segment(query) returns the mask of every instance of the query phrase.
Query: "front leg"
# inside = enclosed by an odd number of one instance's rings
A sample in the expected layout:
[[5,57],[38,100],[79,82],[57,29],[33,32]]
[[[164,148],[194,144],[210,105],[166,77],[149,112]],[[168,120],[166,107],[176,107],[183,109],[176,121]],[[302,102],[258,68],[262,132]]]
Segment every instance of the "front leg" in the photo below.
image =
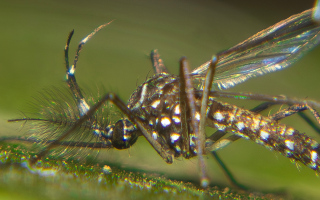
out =
[[[202,187],[206,188],[210,182],[207,177],[206,168],[205,170],[206,165],[205,161],[203,157],[204,151],[204,141],[205,135],[201,135],[201,132],[199,132],[199,124],[196,118],[196,108],[195,101],[194,92],[187,61],[185,57],[180,59],[180,69],[179,76],[180,80],[179,84],[180,90],[181,127],[181,134],[184,139],[183,144],[188,145],[190,144],[190,139],[189,135],[194,134],[196,138],[196,149],[199,161],[200,175],[200,183]],[[191,119],[191,125],[188,126],[187,119],[189,116]],[[188,131],[188,127],[190,127],[191,134]],[[191,149],[188,146],[187,149]],[[185,148],[187,147],[182,147]]]

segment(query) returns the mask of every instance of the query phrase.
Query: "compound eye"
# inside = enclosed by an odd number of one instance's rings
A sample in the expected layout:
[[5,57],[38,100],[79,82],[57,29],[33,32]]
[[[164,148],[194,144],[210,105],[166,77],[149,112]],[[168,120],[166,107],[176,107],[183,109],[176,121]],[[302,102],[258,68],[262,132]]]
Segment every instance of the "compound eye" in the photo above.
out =
[[113,139],[112,144],[116,149],[124,149],[128,148],[134,144],[137,139],[137,131],[135,127],[129,120],[125,119],[118,120],[115,124],[113,135]]

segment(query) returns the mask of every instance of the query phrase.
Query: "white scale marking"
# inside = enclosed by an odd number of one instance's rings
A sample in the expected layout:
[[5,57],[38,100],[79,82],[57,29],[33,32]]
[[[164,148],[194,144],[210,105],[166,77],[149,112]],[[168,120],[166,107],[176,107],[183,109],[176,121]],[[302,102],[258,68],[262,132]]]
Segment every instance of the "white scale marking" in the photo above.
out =
[[147,92],[147,83],[146,83],[144,84],[143,84],[140,98],[138,102],[137,102],[133,108],[138,108],[141,104],[142,106],[143,101],[144,102]]
[[221,124],[215,123],[215,127],[219,130],[221,131],[225,131],[226,127],[225,125]]
[[72,65],[69,69],[68,73],[71,75],[74,75],[75,71],[74,65]]
[[260,119],[258,118],[253,118],[252,129],[254,130],[258,130],[260,127]]
[[152,136],[154,140],[157,140],[158,136],[157,132],[153,131]]
[[171,143],[173,143],[177,141],[180,137],[180,134],[176,133],[171,133],[170,135]]
[[270,135],[269,133],[263,130],[262,131],[261,129],[260,134],[261,139],[265,140],[269,140],[268,139]]
[[[88,37],[86,37],[83,39],[82,40],[80,43],[86,43],[88,40],[89,39],[91,38],[87,36]],[[91,35],[91,34],[90,33],[90,35]]]
[[286,127],[285,126],[280,128],[280,133],[279,131],[280,135],[282,135],[283,136],[286,130]]
[[171,120],[167,117],[163,117],[161,120],[161,123],[163,127],[166,127],[170,125],[171,124]]
[[215,112],[214,117],[213,118],[220,122],[224,120],[224,116],[219,112]]
[[294,131],[294,129],[293,128],[289,128],[288,130],[287,128],[286,135],[293,135]]
[[180,153],[181,152],[181,148],[177,145],[174,146],[176,147],[174,147],[176,151]]
[[144,84],[142,88],[141,97],[139,101],[140,105],[143,103],[147,92],[147,84]]
[[125,140],[125,141],[129,139],[130,137],[127,132],[128,132],[128,129],[125,123],[124,122],[123,129],[123,140]]
[[238,122],[236,125],[239,131],[242,131],[245,127],[243,122]]
[[180,117],[176,116],[172,116],[172,120],[177,124],[179,124],[181,122]]
[[294,142],[290,140],[285,140],[285,143],[288,148],[292,151],[294,150]]
[[100,137],[101,133],[102,132],[98,129],[94,129],[93,133],[97,136]]
[[153,126],[153,121],[151,120],[149,120],[149,125],[152,126]]
[[151,105],[152,108],[156,109],[160,103],[160,100],[155,100]]
[[195,118],[197,121],[200,121],[200,114],[197,112],[196,111]]
[[317,161],[318,155],[315,151],[312,151],[311,154],[311,158],[312,162],[316,163],[315,162]]
[[112,127],[108,129],[110,130],[107,132],[108,139],[109,138],[111,138],[113,133],[113,128]]
[[180,113],[180,105],[178,105],[180,104],[176,105],[174,110],[174,114],[179,115]]
[[80,112],[80,116],[82,116],[88,112],[90,108],[90,107],[86,102],[84,99],[81,99],[78,107]]
[[190,146],[193,146],[194,148],[195,144],[194,140],[196,140],[197,136],[196,138],[195,134],[190,134]]
[[263,120],[260,121],[260,126],[265,126],[269,123],[267,121]]
[[129,135],[125,134],[123,136],[123,140],[125,140],[125,141],[129,139],[131,137]]
[[231,123],[235,120],[235,117],[233,113],[230,113],[229,116],[228,122]]

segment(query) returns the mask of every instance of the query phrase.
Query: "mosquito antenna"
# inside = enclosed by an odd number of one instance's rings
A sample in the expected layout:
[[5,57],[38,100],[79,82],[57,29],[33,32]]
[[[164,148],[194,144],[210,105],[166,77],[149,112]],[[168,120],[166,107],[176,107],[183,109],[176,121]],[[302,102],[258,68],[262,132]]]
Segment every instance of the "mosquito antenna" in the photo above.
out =
[[69,49],[69,45],[72,37],[74,33],[74,29],[69,33],[67,41],[65,48],[65,64],[68,71],[69,68],[69,54],[68,56]]
[[84,44],[94,35],[103,28],[108,25],[112,22],[113,22],[113,20],[105,24],[101,25],[98,27],[91,33],[82,40],[81,41],[78,46],[78,47],[75,57],[73,65],[74,70],[75,70],[77,61],[78,61],[78,58]]

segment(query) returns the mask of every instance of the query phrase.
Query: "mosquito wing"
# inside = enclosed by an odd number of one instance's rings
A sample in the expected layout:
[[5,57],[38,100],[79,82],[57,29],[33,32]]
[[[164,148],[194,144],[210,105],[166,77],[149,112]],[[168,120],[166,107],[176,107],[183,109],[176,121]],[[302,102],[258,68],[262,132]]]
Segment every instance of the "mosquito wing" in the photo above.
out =
[[[217,88],[221,90],[232,87],[253,77],[276,71],[291,65],[293,63],[309,50],[319,44],[320,40],[320,24],[315,22],[312,17],[313,9],[309,9],[299,14],[292,16],[285,20],[281,21],[274,25],[266,29],[259,32],[243,42],[229,49],[218,54],[219,58],[213,84],[213,88]],[[200,89],[209,66],[210,60],[192,71],[191,76]]]

